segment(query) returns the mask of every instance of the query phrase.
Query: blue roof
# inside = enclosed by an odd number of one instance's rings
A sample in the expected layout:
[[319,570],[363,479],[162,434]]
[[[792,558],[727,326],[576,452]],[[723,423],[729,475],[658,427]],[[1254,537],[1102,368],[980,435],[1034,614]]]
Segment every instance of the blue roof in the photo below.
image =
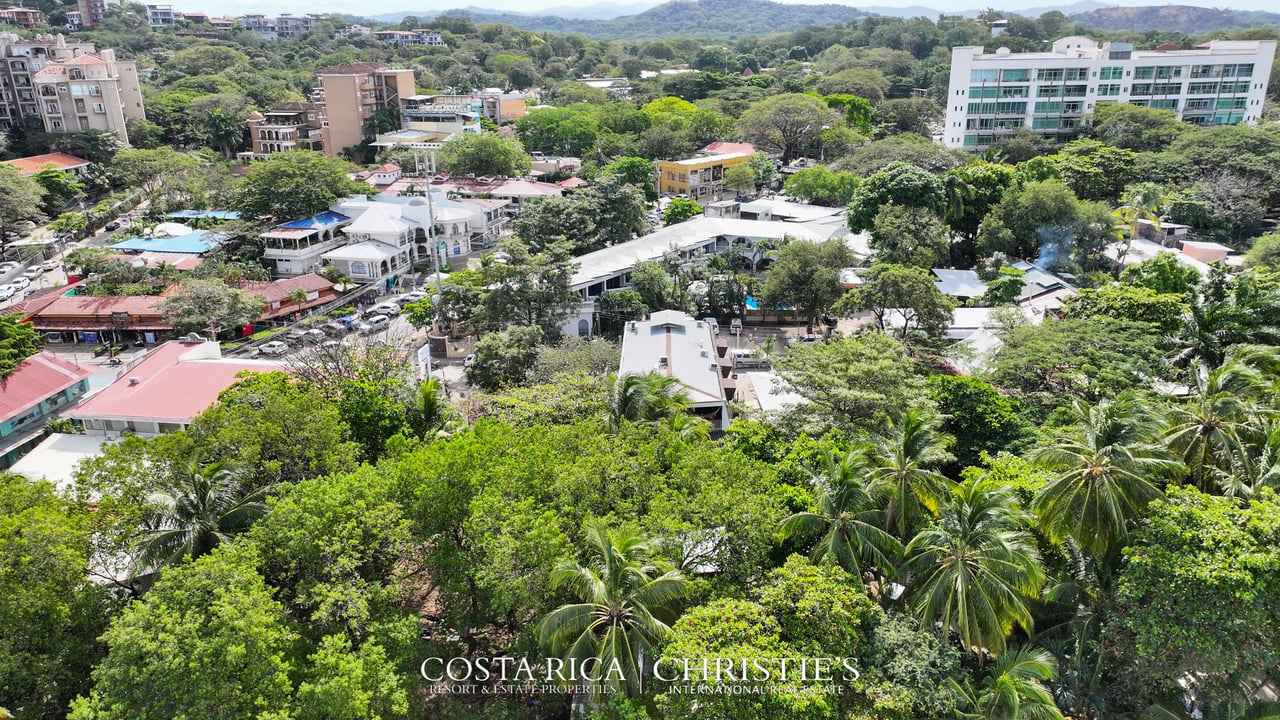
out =
[[219,210],[181,210],[169,213],[166,217],[173,219],[200,219],[235,220],[240,218],[240,213],[235,211]]
[[276,227],[295,229],[323,229],[349,221],[349,217],[337,212],[325,211],[314,216],[300,219],[281,224]]
[[114,250],[163,252],[192,254],[201,255],[218,246],[225,236],[221,234],[198,230],[181,236],[170,238],[132,238],[110,246]]

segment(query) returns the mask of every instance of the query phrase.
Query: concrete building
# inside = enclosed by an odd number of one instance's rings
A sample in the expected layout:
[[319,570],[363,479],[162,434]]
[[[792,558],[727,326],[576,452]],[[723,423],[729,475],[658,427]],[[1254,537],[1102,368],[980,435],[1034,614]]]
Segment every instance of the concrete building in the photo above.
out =
[[78,10],[69,10],[64,13],[65,17],[65,26],[68,30],[73,31],[79,30],[83,28],[84,24],[82,13]]
[[60,411],[74,403],[87,392],[90,371],[61,359],[48,352],[41,352],[24,360],[12,374],[0,382],[0,469],[7,468],[43,438],[45,423]]
[[100,25],[105,14],[107,7],[111,4],[118,4],[107,0],[78,0],[77,5],[82,27],[96,27]]
[[1005,47],[988,54],[979,46],[954,47],[942,142],[949,148],[984,149],[1002,136],[1024,126],[1060,142],[1076,138],[1083,126],[1083,118],[1101,102],[1117,102],[1171,110],[1183,121],[1202,126],[1254,123],[1261,115],[1276,45],[1274,40],[1246,41],[1212,41],[1187,51],[1168,44],[1152,50],[1135,50],[1131,43],[1111,42],[1099,43],[1083,36],[1068,36],[1055,42],[1050,53],[1012,53]]
[[90,129],[111,131],[127,143],[126,121],[144,117],[143,102],[136,67],[133,61],[117,60],[113,50],[105,49],[95,53],[94,44],[85,42],[67,42],[63,36],[39,35],[32,39],[24,39],[8,33],[0,33],[0,130],[8,130],[22,123],[39,124],[46,132],[67,132]]
[[723,182],[724,172],[727,168],[749,161],[750,153],[736,152],[674,161],[658,161],[658,193],[665,195],[686,195],[690,198],[700,201],[718,199],[724,190]]
[[513,122],[527,113],[527,100],[530,96],[525,93],[506,93],[495,87],[467,94],[420,96],[421,100],[442,109],[473,113],[478,117],[484,117],[496,124],[500,125]]
[[36,9],[13,6],[0,10],[0,22],[14,25],[28,29],[32,29],[44,23],[45,19],[44,14]]
[[149,25],[154,29],[168,27],[173,27],[181,14],[175,12],[172,5],[156,4],[145,4]]
[[291,150],[302,150],[325,151],[326,118],[324,106],[316,103],[304,102],[289,102],[272,107],[267,113],[254,112],[249,115],[246,122],[249,128],[253,150],[238,155],[243,159],[263,159],[272,153]]
[[366,137],[365,124],[378,110],[401,105],[402,99],[414,95],[416,90],[414,75],[412,69],[391,67],[378,63],[363,62],[317,70],[316,74],[319,85],[311,100],[324,105],[327,124],[324,152],[334,157],[346,148],[358,144]]
[[348,24],[348,25],[334,32],[332,36],[333,39],[340,39],[370,35],[373,31],[370,27],[357,24]]
[[264,244],[263,259],[273,264],[274,274],[279,277],[292,277],[320,270],[323,265],[322,257],[324,253],[347,244],[348,240],[339,230],[351,222],[351,218],[339,212],[324,212],[312,217],[299,219],[280,224],[263,234]]
[[718,343],[710,325],[679,311],[665,310],[653,314],[649,320],[628,322],[623,332],[620,366],[617,375],[656,373],[677,379],[690,397],[690,412],[711,422],[716,430],[726,429],[732,419],[729,403],[734,397],[736,385],[731,375],[732,361],[727,356],[728,342]]
[[197,337],[192,340],[170,341],[126,366],[116,381],[64,415],[82,421],[87,435],[115,437],[126,431],[148,436],[185,429],[197,415],[216,403],[220,393],[238,380],[240,373],[284,371],[285,366],[278,362],[221,358],[220,344]]
[[276,20],[264,14],[248,14],[237,17],[238,21],[243,28],[252,32],[260,38],[267,40],[273,40],[278,38]]
[[17,168],[23,176],[33,176],[48,168],[64,171],[79,176],[86,172],[90,164],[87,160],[64,153],[50,153],[5,161],[2,162]]
[[328,15],[311,13],[300,16],[296,16],[290,13],[283,13],[275,18],[276,36],[282,39],[299,37],[307,35],[315,31],[319,23]]
[[446,45],[442,35],[438,32],[431,30],[420,29],[411,31],[399,30],[385,30],[373,32],[372,35],[381,42],[397,46],[414,45],[435,46],[442,47]]

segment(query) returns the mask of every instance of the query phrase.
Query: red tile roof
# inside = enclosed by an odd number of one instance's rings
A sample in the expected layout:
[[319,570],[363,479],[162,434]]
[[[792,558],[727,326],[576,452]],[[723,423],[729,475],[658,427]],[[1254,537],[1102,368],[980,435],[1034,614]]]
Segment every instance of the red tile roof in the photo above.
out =
[[753,144],[747,143],[739,143],[720,141],[716,141],[711,143],[700,150],[701,153],[716,155],[721,155],[741,152],[742,153],[750,154],[754,153],[758,150]]
[[79,65],[100,64],[106,62],[100,57],[93,54],[84,54],[62,62],[65,65]]
[[589,183],[583,179],[578,177],[571,177],[556,184],[562,188],[571,189],[587,186]]
[[244,283],[241,289],[245,296],[251,298],[260,294],[267,304],[279,301],[287,300],[291,293],[299,289],[309,292],[321,292],[333,288],[333,283],[318,274],[308,273],[297,277],[269,282],[254,282]]
[[49,165],[53,165],[56,169],[67,170],[87,166],[90,161],[65,153],[51,153],[10,160],[4,162],[17,168],[21,174],[28,176],[34,175]]
[[0,382],[0,422],[10,419],[26,411],[47,398],[70,387],[91,375],[90,371],[67,362],[46,351],[42,351],[21,363],[15,372]]
[[127,418],[169,422],[187,422],[216,402],[220,393],[235,382],[240,372],[271,372],[285,369],[280,364],[265,361],[221,359],[216,343],[187,343],[171,341],[154,350],[138,363],[127,368],[116,381],[81,404],[67,415],[78,418]]
[[158,296],[98,296],[79,295],[60,297],[40,312],[38,317],[69,316],[109,316],[114,312],[127,312],[132,315],[159,316],[161,313],[157,306],[166,298]]

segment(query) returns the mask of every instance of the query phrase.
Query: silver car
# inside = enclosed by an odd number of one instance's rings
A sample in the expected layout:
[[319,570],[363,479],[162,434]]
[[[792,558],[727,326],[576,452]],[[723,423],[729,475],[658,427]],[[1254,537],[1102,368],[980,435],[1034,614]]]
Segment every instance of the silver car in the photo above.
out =
[[271,341],[264,344],[259,348],[259,352],[264,355],[275,356],[285,355],[290,349],[288,345],[281,341]]

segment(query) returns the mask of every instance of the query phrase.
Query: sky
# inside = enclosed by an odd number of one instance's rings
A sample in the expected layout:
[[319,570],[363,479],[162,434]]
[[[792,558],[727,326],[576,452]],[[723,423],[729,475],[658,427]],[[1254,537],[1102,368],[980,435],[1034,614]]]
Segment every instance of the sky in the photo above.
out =
[[[419,13],[427,15],[451,8],[472,6],[534,14],[558,7],[608,4],[643,7],[658,4],[655,0],[608,0],[542,0],[536,3],[525,0],[433,0],[429,4],[418,0],[364,0],[356,3],[340,0],[203,0],[171,0],[178,10],[205,12],[215,16],[233,16],[249,13],[271,13],[290,12],[301,14],[310,12],[345,13],[367,16],[397,12]],[[941,7],[954,12],[956,0],[865,0],[861,2],[845,2],[841,0],[776,0],[788,4],[816,4],[827,2],[857,6],[904,7],[910,6]],[[1015,11],[1023,8],[1069,5],[1076,0],[1056,3],[1052,0],[985,0],[969,3],[961,0],[961,5],[976,9],[990,6]],[[1207,7],[1229,7],[1244,10],[1276,11],[1276,0],[1229,0],[1225,2],[1185,1],[1170,4],[1200,5]],[[1152,0],[1106,0],[1108,5],[1135,6],[1165,4]]]

